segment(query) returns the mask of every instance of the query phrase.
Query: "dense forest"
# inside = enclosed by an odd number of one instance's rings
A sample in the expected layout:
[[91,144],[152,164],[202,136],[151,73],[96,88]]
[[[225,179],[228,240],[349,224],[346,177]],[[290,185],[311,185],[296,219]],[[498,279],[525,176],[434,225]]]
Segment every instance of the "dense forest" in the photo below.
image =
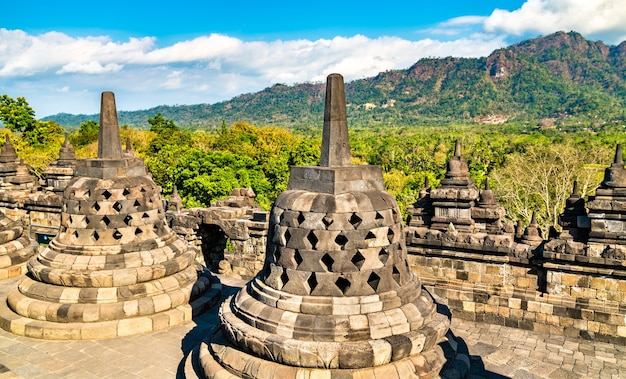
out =
[[[534,211],[544,231],[554,226],[576,179],[584,196],[592,195],[602,179],[604,170],[612,161],[616,144],[626,141],[626,42],[614,47],[589,41],[572,32],[555,34],[527,41],[496,51],[488,57],[479,59],[423,59],[407,70],[389,71],[375,77],[349,82],[346,89],[353,163],[381,165],[387,190],[396,197],[403,211],[416,200],[427,178],[433,188],[439,185],[458,138],[475,184],[481,188],[487,179],[510,220],[528,223]],[[141,157],[167,197],[176,185],[186,207],[209,206],[213,201],[226,197],[235,187],[251,187],[257,195],[257,202],[268,210],[277,195],[287,187],[290,165],[317,165],[320,151],[324,92],[321,84],[303,84],[296,86],[277,85],[255,94],[242,95],[226,103],[183,107],[161,107],[141,112],[120,112],[122,139],[130,138],[136,152]],[[8,134],[20,155],[38,176],[58,155],[64,130],[69,130],[78,158],[95,157],[97,149],[98,123],[90,116],[36,120],[34,111],[24,98],[13,99],[2,94],[0,98],[0,136]]]
[[[353,125],[366,126],[413,126],[479,122],[498,123],[505,121],[554,124],[564,128],[594,127],[626,120],[626,41],[616,46],[609,46],[599,41],[589,41],[576,32],[558,33],[521,42],[495,51],[485,58],[424,58],[407,69],[386,71],[374,77],[356,80],[346,84],[349,122]],[[148,128],[147,119],[158,113],[180,125],[191,128],[218,129],[224,120],[228,125],[242,120],[258,126],[278,126],[301,130],[319,125],[323,112],[324,83],[304,83],[293,86],[277,84],[256,93],[240,95],[228,101],[212,104],[161,106],[146,110],[119,113],[120,122],[135,127]],[[88,119],[97,120],[97,115],[80,115],[59,114],[43,119],[75,128]]]
[[[508,220],[528,223],[533,212],[537,213],[539,223],[545,233],[552,225],[558,228],[557,219],[576,179],[584,196],[592,195],[602,179],[604,170],[612,162],[616,144],[626,142],[625,125],[605,126],[602,133],[591,131],[565,132],[552,128],[529,127],[522,124],[509,123],[504,125],[450,124],[443,126],[351,127],[349,131],[353,164],[380,164],[387,190],[394,195],[403,211],[416,200],[428,177],[431,186],[436,187],[445,174],[447,162],[453,154],[455,141],[460,139],[463,156],[468,162],[471,177],[480,188],[488,179],[500,204],[506,208]],[[168,196],[176,185],[186,207],[201,207],[228,196],[235,187],[251,187],[257,195],[257,202],[267,210],[278,194],[287,188],[290,165],[318,165],[321,142],[321,127],[305,132],[270,126],[258,127],[245,122],[224,124],[216,130],[192,130],[179,128],[173,121],[158,114],[148,118],[149,130],[121,126],[122,139],[130,138],[136,153],[143,158],[155,181],[162,187],[164,196]],[[50,122],[36,121],[36,125],[48,128],[43,142],[28,137],[30,132],[16,128],[0,129],[0,133],[9,134],[20,156],[40,175],[46,166],[56,158],[63,138],[61,127]],[[70,137],[79,158],[94,157],[97,151],[98,123],[86,120]]]

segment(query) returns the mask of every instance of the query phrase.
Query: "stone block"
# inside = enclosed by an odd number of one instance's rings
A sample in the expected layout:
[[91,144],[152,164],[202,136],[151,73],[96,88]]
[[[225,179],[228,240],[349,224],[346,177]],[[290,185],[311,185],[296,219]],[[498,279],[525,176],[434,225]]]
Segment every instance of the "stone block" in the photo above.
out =
[[120,337],[129,336],[138,334],[147,333],[153,330],[152,319],[148,317],[139,317],[137,318],[123,319],[118,322],[117,329],[117,335]]

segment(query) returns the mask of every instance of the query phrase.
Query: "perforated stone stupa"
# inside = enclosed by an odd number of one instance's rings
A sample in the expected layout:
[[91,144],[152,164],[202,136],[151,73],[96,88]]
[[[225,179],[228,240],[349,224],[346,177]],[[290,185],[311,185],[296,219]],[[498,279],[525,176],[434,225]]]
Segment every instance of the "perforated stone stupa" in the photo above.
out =
[[199,276],[200,268],[195,261],[196,251],[192,249],[169,228],[165,219],[159,188],[147,173],[142,160],[131,155],[122,153],[114,96],[111,92],[102,93],[98,158],[76,161],[76,177],[69,182],[63,194],[63,200],[60,231],[45,250],[29,261],[27,276],[10,292],[0,308],[0,327],[13,333],[37,338],[56,339],[90,339],[123,336],[153,331],[190,321],[194,310],[201,311],[219,296],[219,284],[206,273]]
[[321,165],[313,167],[292,167],[288,189],[277,198],[271,212],[267,251],[264,269],[246,287],[223,303],[220,310],[221,328],[208,343],[201,346],[200,361],[207,378],[309,378],[403,378],[460,377],[468,372],[469,362],[466,355],[456,353],[459,346],[450,332],[448,316],[438,312],[438,306],[409,268],[404,241],[403,224],[396,200],[384,190],[381,168],[377,166],[351,166],[343,78],[337,74],[331,74],[327,82]]
[[35,241],[31,240],[28,236],[23,233],[23,226],[20,222],[11,220],[0,212],[0,280],[16,277],[27,272],[26,265],[27,261],[37,252],[38,246]]

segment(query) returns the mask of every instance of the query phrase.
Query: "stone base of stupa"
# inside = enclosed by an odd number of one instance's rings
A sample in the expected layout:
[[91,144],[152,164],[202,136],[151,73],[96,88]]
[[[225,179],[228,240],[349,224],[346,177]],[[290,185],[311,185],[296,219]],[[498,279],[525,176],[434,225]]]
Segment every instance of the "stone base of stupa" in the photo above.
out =
[[[232,315],[231,309],[236,306],[232,297],[224,302],[220,309],[220,318],[225,320],[208,341],[200,344],[199,363],[204,374],[208,379],[261,378],[381,378],[389,379],[400,378],[464,378],[469,374],[470,363],[467,347],[463,341],[456,338],[449,329],[449,311],[445,306],[438,304],[437,311],[421,329],[423,344],[413,344],[405,338],[395,338],[341,343],[292,340],[292,349],[286,349],[285,333],[272,334],[254,328]],[[224,332],[225,325],[232,325],[230,332],[236,331],[237,346],[231,342]],[[339,368],[347,365],[364,366],[370,367],[354,368]],[[244,351],[239,346],[244,346],[249,351]]]
[[[18,289],[13,290],[5,296],[0,297],[0,328],[14,334],[33,338],[59,340],[80,340],[105,339],[143,334],[162,330],[186,323],[215,305],[221,298],[222,286],[218,279],[205,269],[200,269],[198,280],[189,289],[191,300],[173,308],[150,314],[104,321],[96,321],[90,322],[83,319],[90,316],[77,298],[71,309],[68,304],[62,304],[42,310],[36,307],[46,306],[45,302],[37,302],[22,295]],[[76,316],[82,318],[84,322],[56,322],[48,320],[54,319],[54,315],[46,314],[56,311],[59,316],[63,313],[76,312]],[[64,289],[71,291],[76,289],[68,287],[56,286],[62,295]],[[20,307],[19,313],[32,315],[25,317],[17,313],[10,307]],[[96,289],[104,292],[108,290],[115,291],[116,287]],[[63,319],[67,320],[67,313]],[[94,315],[94,319],[100,318]]]
[[[207,379],[266,378],[279,378],[283,379],[300,378],[354,379],[377,378],[391,379],[428,378],[442,378],[449,379],[466,377],[470,370],[470,361],[467,347],[463,341],[456,338],[449,330],[442,340],[428,350],[396,360],[375,366],[356,369],[324,368],[314,367],[298,367],[279,363],[261,358],[243,351],[232,344],[224,334],[222,328],[218,328],[210,340],[201,344],[199,350],[199,366]],[[308,356],[300,355],[301,360],[324,360],[323,354],[328,353],[322,348],[311,352]],[[374,359],[389,360],[384,351],[380,351]],[[258,345],[264,350],[267,346]],[[386,354],[393,354],[390,350]],[[247,336],[241,336],[243,340]],[[438,314],[443,317],[448,316]]]

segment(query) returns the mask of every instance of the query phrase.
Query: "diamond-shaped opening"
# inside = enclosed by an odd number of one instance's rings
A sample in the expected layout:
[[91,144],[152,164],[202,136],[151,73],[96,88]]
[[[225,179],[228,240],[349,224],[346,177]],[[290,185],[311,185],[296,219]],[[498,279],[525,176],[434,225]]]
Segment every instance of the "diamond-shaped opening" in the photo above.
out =
[[286,229],[284,234],[285,244],[286,245],[287,245],[291,237],[291,235],[288,229]]
[[74,222],[73,221],[71,214],[69,217],[69,222],[70,224]]
[[132,220],[132,216],[128,215],[123,219],[125,220],[123,220],[126,225],[130,226],[130,224]]
[[286,271],[284,269],[283,272],[280,277],[282,284],[283,287],[288,283],[289,279],[289,277]]
[[297,267],[298,266],[303,262],[303,259],[300,253],[299,254],[299,250],[296,249],[294,253],[294,259],[296,263]]
[[93,237],[95,241],[98,241],[100,237],[98,233],[96,232],[98,231],[94,231],[93,233]]
[[326,229],[334,222],[333,218],[328,216],[324,216],[322,219],[322,223],[324,224]]
[[104,198],[108,200],[112,195],[108,190],[105,190],[102,194]]
[[359,252],[361,251],[357,251],[355,255],[351,258],[351,262],[360,270],[365,262],[365,257]]
[[349,220],[350,223],[356,230],[362,222],[363,221],[361,217],[355,212],[356,213],[353,213]]
[[110,224],[110,220],[107,216],[103,216],[101,220],[103,221],[106,226],[108,226]]
[[112,235],[114,239],[118,240],[122,238],[122,233],[117,230],[115,230]]
[[390,243],[393,243],[394,235],[395,235],[394,231],[390,228],[389,228],[387,233],[387,237]]
[[380,282],[380,278],[376,273],[372,272],[369,277],[367,281],[368,285],[375,291],[377,291],[378,286]]
[[379,250],[378,259],[384,264],[385,264],[389,258],[389,253],[385,248],[381,248],[380,252]]
[[280,249],[276,248],[278,249],[275,249],[274,258],[275,256],[275,262],[278,262],[280,259],[282,254],[280,250]]
[[335,243],[340,246],[341,249],[343,250],[348,241],[348,239],[345,235],[339,234],[335,239]]
[[74,237],[77,238],[79,237],[79,235],[77,231],[75,230],[73,234]]
[[380,220],[385,218],[384,217],[381,213],[377,211],[375,217],[376,220]]
[[122,208],[122,204],[118,202],[115,202],[112,207],[112,208],[118,212],[120,212]]
[[123,193],[122,192],[123,196],[128,196],[131,192],[126,188],[124,188]]
[[371,231],[369,231],[365,238],[367,240],[376,239],[376,235]]
[[351,285],[350,281],[345,278],[341,277],[340,277],[336,280],[335,284],[342,292],[344,294],[348,291]]
[[134,202],[133,206],[138,207],[140,206],[140,202],[136,199]]
[[86,216],[85,219],[86,224],[89,225],[90,223],[90,218]]
[[392,275],[393,279],[399,284],[400,284],[400,273],[396,266],[393,266]]
[[94,202],[93,206],[92,204],[92,210],[93,208],[96,212],[100,210],[101,208],[99,204],[97,203],[99,202]]
[[316,247],[316,245],[319,241],[317,237],[313,231],[310,231],[307,236],[307,239],[310,243],[313,249],[317,248]]
[[321,259],[321,261],[327,271],[331,272],[332,270],[332,266],[334,262],[334,259],[328,254],[324,254],[324,255]]
[[315,272],[312,272],[308,279],[307,280],[307,284],[309,285],[310,291],[309,293],[313,292],[316,287],[318,284]]
[[401,220],[401,218],[399,214],[396,210],[392,208],[393,221],[394,220],[396,222],[400,222]]
[[298,225],[302,224],[305,220],[305,218],[302,212],[299,212],[299,214],[297,218]]
[[140,228],[136,228],[134,233],[136,234],[134,235],[138,235],[142,233],[143,233],[142,229]]

